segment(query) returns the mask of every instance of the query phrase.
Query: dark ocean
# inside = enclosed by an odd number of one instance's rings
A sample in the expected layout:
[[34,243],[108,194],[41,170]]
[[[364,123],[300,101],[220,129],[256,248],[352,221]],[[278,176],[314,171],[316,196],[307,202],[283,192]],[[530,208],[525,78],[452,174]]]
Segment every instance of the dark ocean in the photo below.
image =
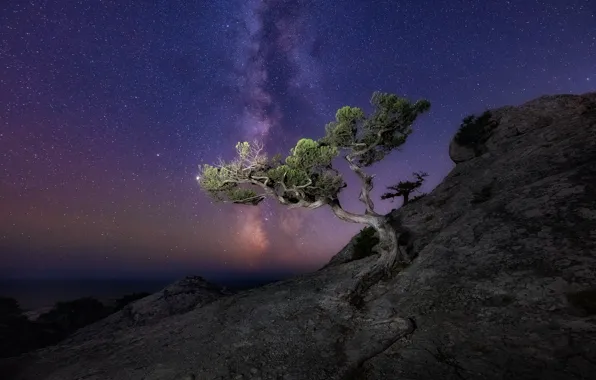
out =
[[[42,308],[52,306],[59,301],[69,301],[84,297],[92,297],[100,299],[111,298],[118,298],[131,293],[142,292],[154,293],[182,278],[172,278],[170,279],[67,279],[16,279],[0,280],[0,296],[15,298],[19,303],[22,309],[26,311],[36,310]],[[283,279],[279,277],[249,277],[247,278],[229,278],[218,280],[211,280],[216,284],[237,290],[248,289]]]

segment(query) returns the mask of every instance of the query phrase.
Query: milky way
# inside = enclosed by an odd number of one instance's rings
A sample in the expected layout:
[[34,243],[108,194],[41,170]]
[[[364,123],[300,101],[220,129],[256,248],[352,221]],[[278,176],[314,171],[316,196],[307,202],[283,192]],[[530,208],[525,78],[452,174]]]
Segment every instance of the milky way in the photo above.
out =
[[[305,85],[312,89],[319,90],[315,80],[317,71],[315,60],[309,59],[308,49],[312,48],[309,43],[309,34],[306,27],[307,19],[304,8],[295,1],[264,2],[256,0],[245,2],[241,21],[235,24],[236,45],[238,53],[233,56],[239,96],[243,107],[236,125],[242,132],[239,137],[243,141],[256,141],[265,142],[267,150],[277,153],[279,136],[284,134],[284,115],[279,105],[288,91],[294,91]],[[236,228],[239,232],[239,245],[243,244],[246,251],[257,254],[264,254],[270,246],[269,236],[284,234],[291,238],[301,231],[304,214],[283,209],[274,212],[269,202],[259,207],[251,207],[238,211]],[[283,251],[277,255],[299,258],[298,252],[290,247],[283,247]],[[281,226],[281,230],[267,232],[267,222]],[[299,90],[296,95],[305,97]]]
[[[453,166],[447,155],[447,145],[465,115],[504,105],[516,104],[544,94],[586,92],[596,89],[596,4],[591,0],[482,2],[465,0],[381,1],[352,0],[323,2],[276,0],[232,0],[203,2],[2,2],[0,9],[0,276],[178,276],[190,273],[208,275],[241,272],[304,271],[320,267],[362,227],[338,221],[329,210],[287,210],[270,199],[257,207],[215,203],[201,192],[195,180],[200,164],[233,157],[236,141],[262,140],[268,153],[287,154],[300,137],[320,138],[339,106],[350,105],[367,107],[372,92],[379,90],[432,101],[431,111],[418,121],[406,146],[372,169],[376,181],[373,195],[380,213],[400,205],[378,199],[384,188],[420,169],[430,174],[424,192],[435,187]],[[362,212],[356,179],[339,159],[338,166],[346,175],[348,187],[340,196],[347,209]]]

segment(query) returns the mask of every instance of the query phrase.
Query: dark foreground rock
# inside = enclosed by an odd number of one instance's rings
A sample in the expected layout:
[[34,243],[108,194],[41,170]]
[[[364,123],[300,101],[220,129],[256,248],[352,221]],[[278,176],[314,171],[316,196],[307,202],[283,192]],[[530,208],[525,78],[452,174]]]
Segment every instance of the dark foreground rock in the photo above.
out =
[[197,307],[200,307],[224,296],[233,294],[232,292],[208,282],[200,276],[188,276],[183,279],[169,286],[154,294],[148,296],[123,308],[121,312],[114,315],[110,318],[110,322],[113,320],[121,320],[128,326],[134,326],[150,324],[157,322],[166,317],[185,313]]
[[79,338],[85,340],[91,335],[95,338],[108,339],[132,327],[145,326],[156,324],[170,317],[183,314],[226,296],[232,295],[233,292],[219,286],[210,283],[200,276],[188,276],[157,292],[125,305],[117,311],[93,325],[84,327],[76,332],[72,339],[76,342]]
[[115,379],[173,380],[178,379],[409,379],[592,379],[596,371],[596,94],[542,97],[518,107],[506,107],[492,111],[493,130],[475,146],[451,146],[457,166],[433,192],[393,213],[411,231],[414,263],[370,290],[363,308],[352,307],[340,297],[352,284],[354,275],[375,260],[375,255],[352,261],[348,250],[321,271],[233,295],[217,298],[179,314],[161,317],[148,323],[108,328],[105,320],[87,327],[59,345],[1,362],[2,379],[40,380]]
[[69,336],[79,329],[98,321],[122,309],[131,302],[149,295],[149,293],[134,293],[115,299],[107,299],[103,301],[90,297],[86,297],[68,301],[57,302],[53,307],[46,307],[36,310],[24,312],[16,299],[8,297],[0,297],[0,358],[13,357],[37,349],[53,345]]

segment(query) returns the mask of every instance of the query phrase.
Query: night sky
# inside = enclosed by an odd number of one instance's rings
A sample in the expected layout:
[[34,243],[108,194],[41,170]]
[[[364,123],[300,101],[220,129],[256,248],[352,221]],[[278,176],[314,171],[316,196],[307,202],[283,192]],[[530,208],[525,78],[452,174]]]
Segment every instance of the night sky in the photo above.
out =
[[[320,138],[339,107],[349,105],[367,107],[372,93],[378,90],[432,101],[431,111],[419,119],[406,145],[372,170],[376,175],[375,199],[378,211],[387,212],[400,204],[378,199],[387,186],[407,178],[411,172],[421,170],[430,173],[424,191],[435,187],[453,167],[446,150],[464,115],[507,104],[516,104],[544,94],[586,92],[596,90],[596,3],[592,0],[416,0],[406,1],[384,0],[293,1],[285,0],[141,1],[69,1],[13,0],[0,3],[0,277],[143,277],[308,271],[321,266],[362,227],[337,220],[328,209],[288,210],[270,200],[257,207],[213,203],[200,189],[196,180],[199,165],[233,157],[236,141],[262,139],[270,153],[287,153],[300,137]],[[361,211],[356,177],[347,173],[348,185],[340,199],[349,210]]]

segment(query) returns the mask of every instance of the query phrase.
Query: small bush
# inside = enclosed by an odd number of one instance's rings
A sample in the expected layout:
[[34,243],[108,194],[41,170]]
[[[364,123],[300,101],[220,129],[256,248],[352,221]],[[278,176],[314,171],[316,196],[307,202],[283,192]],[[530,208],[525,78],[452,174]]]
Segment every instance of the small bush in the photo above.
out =
[[0,297],[0,321],[2,321],[10,319],[19,318],[23,313],[17,300],[13,298],[5,297]]
[[29,321],[22,311],[16,299],[5,297],[0,297],[0,358],[16,356],[38,347],[38,338],[39,332],[35,324]]
[[459,144],[463,146],[475,147],[479,144],[483,143],[489,138],[492,131],[497,125],[495,122],[491,121],[492,115],[490,111],[486,111],[478,117],[471,115],[464,118],[457,133],[456,134],[454,140]]
[[57,302],[51,310],[39,316],[36,322],[43,324],[55,332],[61,337],[65,337],[82,327],[88,325],[108,316],[111,312],[110,308],[106,307],[97,299],[90,297],[86,297],[71,301],[61,302]]
[[98,300],[90,297],[64,302],[59,302],[49,311],[39,316],[37,320],[31,321],[26,317],[15,299],[0,296],[0,358],[4,358],[19,355],[29,351],[41,348],[58,343],[78,329],[102,319],[114,312],[122,309],[126,310],[125,306],[138,299],[150,295],[150,293],[132,293],[124,296],[116,300],[114,307],[106,306]]
[[366,227],[361,230],[358,236],[355,241],[354,250],[354,259],[361,259],[369,256],[373,254],[373,248],[379,243],[379,239],[376,235],[375,229],[371,227]]

